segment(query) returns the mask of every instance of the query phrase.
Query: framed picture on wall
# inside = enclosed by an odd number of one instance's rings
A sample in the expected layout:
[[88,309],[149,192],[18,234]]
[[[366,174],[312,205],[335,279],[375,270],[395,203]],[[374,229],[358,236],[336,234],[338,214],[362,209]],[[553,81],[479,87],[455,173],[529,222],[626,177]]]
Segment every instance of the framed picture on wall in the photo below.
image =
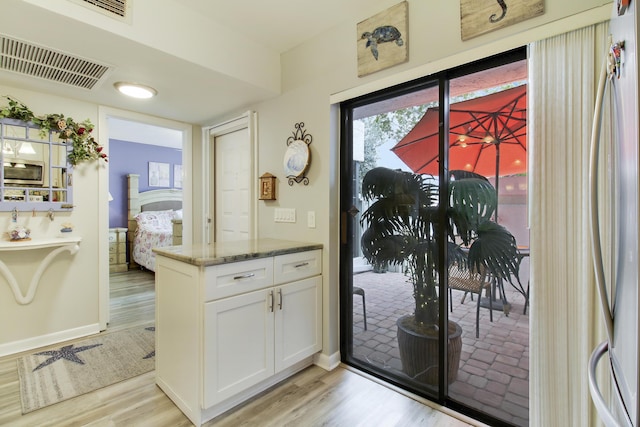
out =
[[404,1],[357,24],[357,53],[358,77],[362,77],[389,67],[408,61],[408,2]]
[[182,188],[182,165],[180,164],[174,164],[174,188]]
[[534,17],[544,14],[544,0],[500,0],[492,1],[460,0],[460,7],[461,33],[461,39],[464,41],[488,32],[521,22]]
[[149,171],[148,175],[149,179],[149,187],[170,187],[170,164],[168,163],[149,162]]

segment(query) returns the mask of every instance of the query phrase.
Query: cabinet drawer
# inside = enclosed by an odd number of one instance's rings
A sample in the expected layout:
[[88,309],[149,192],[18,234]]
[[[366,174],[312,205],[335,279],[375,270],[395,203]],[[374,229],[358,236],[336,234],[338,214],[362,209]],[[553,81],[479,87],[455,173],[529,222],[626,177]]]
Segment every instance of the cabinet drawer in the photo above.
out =
[[205,301],[210,301],[216,299],[223,298],[265,288],[273,285],[273,258],[261,258],[253,260],[244,261],[220,265],[214,268],[207,269],[205,273]]
[[322,266],[322,251],[319,249],[317,250],[301,252],[277,256],[274,259],[274,284],[286,283],[321,274]]

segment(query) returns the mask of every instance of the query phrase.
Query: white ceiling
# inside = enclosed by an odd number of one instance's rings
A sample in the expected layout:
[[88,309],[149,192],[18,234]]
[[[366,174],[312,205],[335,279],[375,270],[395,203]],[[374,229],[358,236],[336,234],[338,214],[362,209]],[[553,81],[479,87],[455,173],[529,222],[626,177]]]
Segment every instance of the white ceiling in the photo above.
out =
[[329,30],[350,17],[358,16],[367,11],[378,12],[393,4],[399,3],[399,0],[216,0],[181,0],[182,4],[192,8],[215,20],[228,23],[234,28],[241,28],[243,33],[250,38],[281,53],[285,52],[322,33]]

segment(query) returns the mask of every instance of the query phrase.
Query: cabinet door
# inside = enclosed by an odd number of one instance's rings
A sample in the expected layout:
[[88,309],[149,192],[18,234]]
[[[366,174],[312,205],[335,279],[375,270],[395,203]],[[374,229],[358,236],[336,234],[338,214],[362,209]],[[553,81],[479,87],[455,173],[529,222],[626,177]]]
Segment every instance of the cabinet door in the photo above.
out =
[[204,346],[204,396],[203,407],[207,408],[250,387],[274,374],[273,326],[274,316],[272,312],[273,296],[273,289],[266,289],[207,303],[205,305]]
[[321,350],[322,344],[322,275],[310,278],[277,287],[275,292],[275,370],[278,372]]

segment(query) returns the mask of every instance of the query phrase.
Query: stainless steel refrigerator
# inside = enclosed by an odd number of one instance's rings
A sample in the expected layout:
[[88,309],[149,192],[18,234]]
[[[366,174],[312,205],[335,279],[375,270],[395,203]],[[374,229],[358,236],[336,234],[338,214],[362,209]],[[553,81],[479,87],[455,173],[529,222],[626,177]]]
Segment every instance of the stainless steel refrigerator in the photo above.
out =
[[[635,1],[616,0],[610,25],[611,40],[609,51],[605,57],[594,117],[593,136],[591,142],[591,163],[590,173],[593,256],[601,305],[607,329],[607,340],[599,345],[592,354],[589,369],[589,382],[592,399],[604,424],[608,426],[629,426],[640,427],[639,392],[639,286],[638,240],[639,198],[638,150],[639,140],[638,74],[637,49],[638,17]],[[611,391],[603,399],[595,374],[598,361],[608,353]],[[603,228],[598,206],[611,205],[611,217]],[[610,119],[611,131],[601,129],[602,110]],[[606,196],[597,194],[604,184],[611,189]],[[604,138],[610,138],[611,144],[601,144]],[[610,151],[599,149],[605,145],[610,147]],[[608,228],[610,232],[602,232]]]

